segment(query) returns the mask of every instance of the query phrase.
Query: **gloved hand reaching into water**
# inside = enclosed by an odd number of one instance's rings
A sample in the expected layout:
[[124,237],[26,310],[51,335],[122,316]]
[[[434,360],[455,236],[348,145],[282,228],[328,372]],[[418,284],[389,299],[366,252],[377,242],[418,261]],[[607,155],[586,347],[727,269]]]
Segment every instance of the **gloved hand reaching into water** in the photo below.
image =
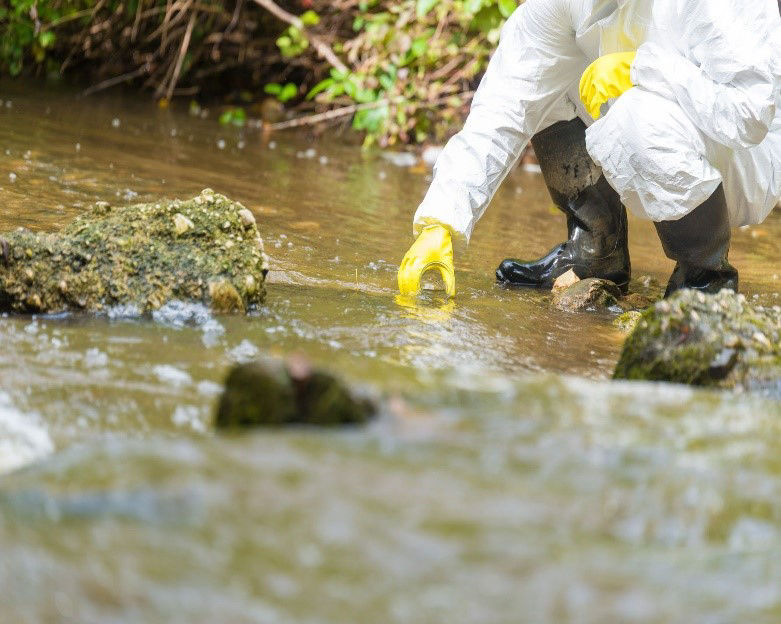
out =
[[631,65],[635,58],[637,52],[621,52],[602,56],[588,66],[582,75],[579,85],[579,93],[581,100],[592,118],[597,119],[601,116],[601,106],[610,99],[618,97],[634,86],[631,81],[630,74]]
[[439,270],[445,286],[446,292],[449,297],[455,296],[454,256],[451,235],[448,229],[440,225],[431,225],[424,228],[403,259],[398,274],[398,284],[401,295],[416,295],[420,290],[421,278],[426,271],[434,269]]

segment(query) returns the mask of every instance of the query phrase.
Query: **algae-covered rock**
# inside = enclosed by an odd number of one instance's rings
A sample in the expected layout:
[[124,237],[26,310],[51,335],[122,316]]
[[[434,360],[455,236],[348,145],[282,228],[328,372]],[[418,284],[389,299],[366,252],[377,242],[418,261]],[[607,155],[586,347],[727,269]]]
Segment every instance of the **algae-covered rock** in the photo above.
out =
[[628,334],[634,329],[639,321],[642,317],[642,311],[631,309],[621,314],[613,321],[613,325],[617,327],[621,331]]
[[683,290],[656,304],[644,312],[626,341],[614,375],[618,379],[653,380],[760,391],[781,398],[781,307],[768,308],[750,305],[743,296],[726,289],[715,295],[708,295],[692,290]]
[[330,373],[313,368],[305,358],[293,357],[284,362],[277,360],[264,360],[238,365],[228,375],[225,389],[218,406],[215,423],[218,429],[243,429],[258,426],[279,426],[301,424],[320,426],[356,425],[366,423],[376,412],[376,405],[367,397],[356,394]]
[[102,202],[77,218],[60,233],[36,233],[23,229],[0,235],[0,312],[52,313],[76,310],[98,312],[115,305],[131,305],[144,312],[155,310],[171,301],[201,302],[220,312],[242,312],[262,302],[265,295],[264,282],[268,268],[261,238],[252,215],[243,206],[207,189],[191,200],[163,200],[153,203],[114,207]]

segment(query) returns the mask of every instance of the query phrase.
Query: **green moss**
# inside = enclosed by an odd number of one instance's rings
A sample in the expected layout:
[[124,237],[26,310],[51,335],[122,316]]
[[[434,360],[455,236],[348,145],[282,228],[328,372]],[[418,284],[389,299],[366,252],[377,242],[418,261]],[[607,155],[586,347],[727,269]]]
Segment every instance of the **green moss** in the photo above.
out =
[[694,291],[682,291],[644,311],[626,342],[613,376],[618,379],[666,381],[705,386],[734,387],[749,389],[761,389],[772,394],[778,393],[781,386],[781,308],[751,307],[743,296],[725,290],[713,296]]
[[52,313],[75,310],[98,312],[115,305],[132,305],[146,313],[174,300],[201,302],[221,312],[242,312],[262,302],[265,295],[264,282],[268,266],[254,218],[243,206],[207,189],[198,196],[187,201],[171,200],[121,207],[100,203],[76,219],[60,233],[36,233],[22,229],[0,236],[0,311],[27,313]]

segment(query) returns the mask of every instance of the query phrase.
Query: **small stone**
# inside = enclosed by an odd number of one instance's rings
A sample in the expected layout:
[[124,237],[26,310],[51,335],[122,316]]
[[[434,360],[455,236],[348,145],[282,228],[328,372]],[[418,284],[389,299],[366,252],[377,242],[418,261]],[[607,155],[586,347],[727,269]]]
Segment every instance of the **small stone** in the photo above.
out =
[[554,281],[552,289],[555,292],[564,289],[568,288],[581,280],[575,273],[573,269],[568,270],[568,271],[561,275]]
[[752,337],[754,341],[758,343],[767,349],[771,349],[772,345],[769,339],[761,332],[755,332]]
[[42,310],[42,300],[38,294],[31,294],[27,299],[26,303],[29,310],[34,312]]
[[631,292],[619,301],[619,306],[626,311],[637,311],[646,309],[658,300],[658,298],[635,292]]
[[735,349],[725,348],[718,353],[713,359],[710,364],[709,371],[712,380],[721,380],[727,377],[738,361],[738,354]]
[[256,224],[256,220],[253,214],[250,210],[244,208],[238,211],[238,215],[241,221],[245,228],[250,228]]
[[180,213],[175,214],[173,219],[174,223],[174,230],[177,236],[180,236],[185,233],[194,228],[194,223],[189,218],[185,216]]
[[245,307],[242,298],[234,286],[229,282],[225,280],[210,282],[208,288],[212,308],[215,312],[224,313],[244,313]]
[[553,305],[560,310],[570,312],[582,311],[588,309],[604,309],[616,305],[621,293],[617,285],[610,281],[597,278],[588,278],[576,282],[571,286],[554,293],[553,298]]

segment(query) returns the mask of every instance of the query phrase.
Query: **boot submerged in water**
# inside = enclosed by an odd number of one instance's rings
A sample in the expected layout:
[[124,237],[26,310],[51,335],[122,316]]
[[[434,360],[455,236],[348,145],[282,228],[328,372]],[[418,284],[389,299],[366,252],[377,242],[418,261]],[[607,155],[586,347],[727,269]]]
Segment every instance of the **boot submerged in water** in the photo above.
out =
[[728,210],[723,186],[719,185],[715,192],[702,204],[693,211],[676,221],[655,222],[656,229],[667,257],[676,261],[676,266],[666,288],[665,297],[680,289],[689,288],[708,293],[717,293],[724,288],[738,291],[739,281],[737,270],[727,260],[731,235]]
[[559,122],[535,135],[532,141],[545,181],[555,205],[567,215],[568,240],[552,249],[546,256],[531,262],[513,259],[504,260],[496,271],[497,282],[516,286],[550,288],[558,277],[572,269],[580,279],[596,277],[613,281],[625,292],[627,288],[631,271],[628,247],[628,230],[626,212],[619,198],[588,154],[585,142],[585,124],[577,118],[570,121]]

